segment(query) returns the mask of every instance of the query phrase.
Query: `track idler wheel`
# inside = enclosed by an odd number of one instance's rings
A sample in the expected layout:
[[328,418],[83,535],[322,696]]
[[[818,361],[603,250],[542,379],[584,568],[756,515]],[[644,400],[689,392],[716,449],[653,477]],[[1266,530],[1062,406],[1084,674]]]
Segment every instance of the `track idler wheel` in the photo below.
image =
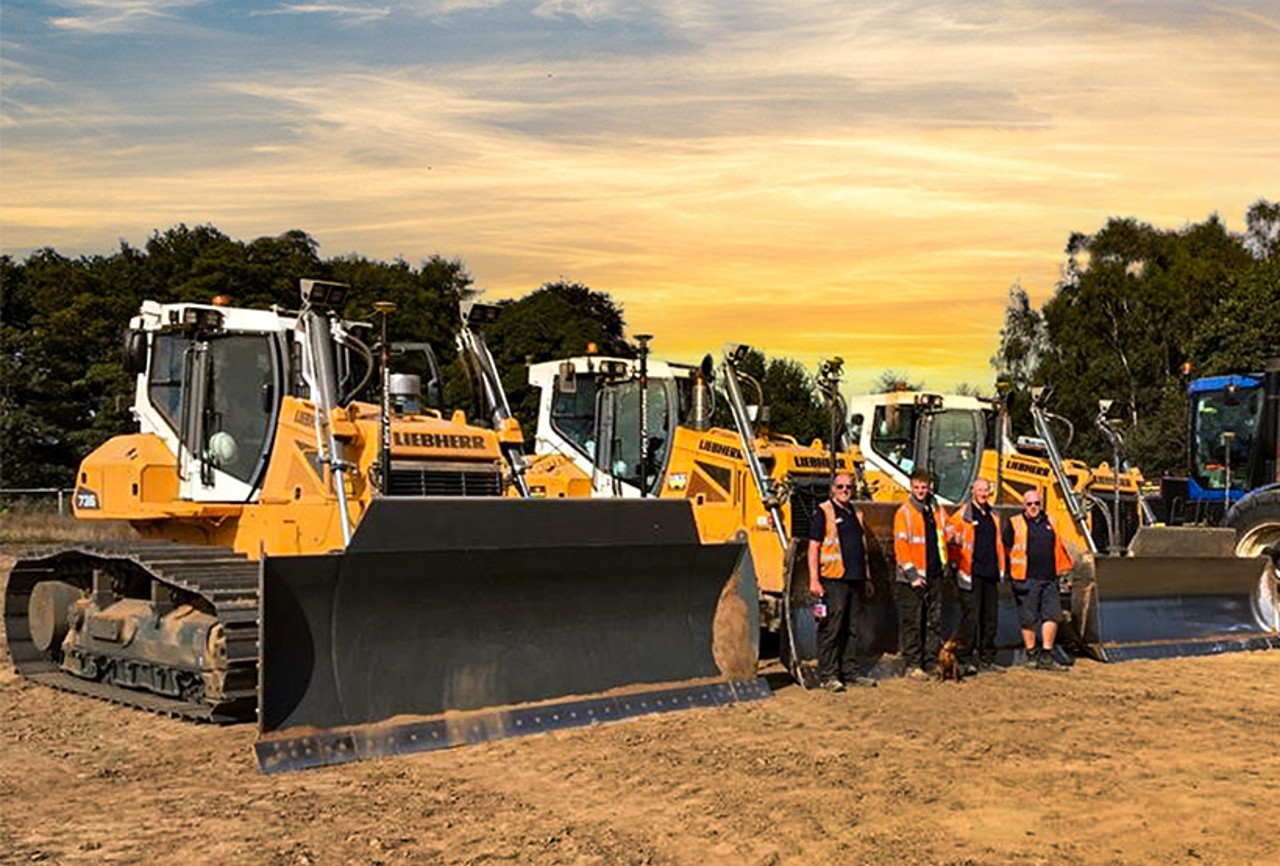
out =
[[62,643],[70,629],[72,608],[81,597],[81,589],[69,583],[53,580],[37,583],[32,589],[28,605],[28,619],[32,641],[38,649],[52,656],[59,656]]

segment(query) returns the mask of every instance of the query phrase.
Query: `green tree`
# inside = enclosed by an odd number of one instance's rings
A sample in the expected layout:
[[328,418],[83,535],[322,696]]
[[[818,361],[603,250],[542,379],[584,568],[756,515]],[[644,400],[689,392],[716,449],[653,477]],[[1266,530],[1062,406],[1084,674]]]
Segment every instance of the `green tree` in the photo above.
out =
[[[804,445],[816,439],[827,441],[830,437],[831,418],[817,387],[816,379],[796,360],[785,358],[769,358],[759,350],[751,349],[738,366],[739,372],[760,384],[760,395],[749,382],[742,385],[744,400],[753,405],[763,396],[764,405],[768,407],[768,420],[758,419],[756,425],[757,431],[791,436]],[[733,429],[733,419],[726,404],[721,400],[712,423],[729,429]]]
[[886,369],[879,374],[872,383],[871,393],[891,393],[897,391],[921,391],[924,387],[924,380],[912,381],[909,374],[892,369]]
[[1039,311],[1032,309],[1019,285],[1012,289],[999,351],[993,361],[998,373],[1016,386],[1011,404],[1017,412],[1027,387],[1036,384],[1055,386],[1054,411],[1071,419],[1079,434],[1071,456],[1093,461],[1111,458],[1110,448],[1092,425],[1101,398],[1118,400],[1124,409],[1130,454],[1149,476],[1180,470],[1185,447],[1185,400],[1180,374],[1186,361],[1205,373],[1258,368],[1263,358],[1276,351],[1276,334],[1280,332],[1280,286],[1274,266],[1276,237],[1280,237],[1280,208],[1262,199],[1251,207],[1247,235],[1230,233],[1216,215],[1179,230],[1160,230],[1131,218],[1112,218],[1095,234],[1072,233],[1065,249],[1067,260],[1055,294]]
[[537,393],[527,385],[527,364],[585,354],[592,343],[602,355],[632,357],[635,351],[625,338],[625,321],[622,308],[605,292],[593,290],[581,283],[558,281],[546,283],[525,297],[502,303],[499,319],[486,327],[485,336],[501,375],[512,408],[527,438],[531,441],[537,418]]

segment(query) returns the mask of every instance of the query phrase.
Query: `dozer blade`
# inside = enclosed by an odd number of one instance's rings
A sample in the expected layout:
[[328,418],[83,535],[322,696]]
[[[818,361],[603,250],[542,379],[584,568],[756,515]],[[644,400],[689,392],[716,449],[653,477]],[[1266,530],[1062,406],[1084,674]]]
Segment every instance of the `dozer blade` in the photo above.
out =
[[1230,537],[1221,545],[1219,535],[1231,536],[1231,530],[1167,529],[1157,532],[1148,529],[1144,545],[1136,540],[1130,557],[1087,557],[1073,585],[1072,609],[1075,628],[1090,652],[1103,661],[1202,655],[1242,650],[1280,648],[1275,602],[1276,587],[1274,571],[1264,558],[1248,559],[1231,556]]
[[259,765],[267,773],[470,743],[663,711],[765,698],[770,690],[756,674],[757,648],[750,624],[756,589],[740,543],[702,545],[687,502],[650,500],[520,500],[431,498],[375,500],[343,554],[264,559],[262,574]]

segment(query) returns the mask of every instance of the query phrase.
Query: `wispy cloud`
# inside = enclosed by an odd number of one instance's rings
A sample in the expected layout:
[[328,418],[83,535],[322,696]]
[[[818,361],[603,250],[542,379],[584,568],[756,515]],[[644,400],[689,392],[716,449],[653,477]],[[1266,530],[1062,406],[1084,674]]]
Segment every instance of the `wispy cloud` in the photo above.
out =
[[70,14],[50,17],[47,22],[54,28],[87,33],[104,34],[117,34],[134,30],[156,19],[171,17],[179,10],[200,4],[203,0],[62,0],[57,5],[68,10]]
[[[91,252],[178,222],[209,222],[242,238],[306,228],[333,254],[349,251],[415,260],[435,252],[463,257],[481,285],[502,297],[563,275],[615,293],[634,327],[659,332],[663,354],[692,357],[730,337],[803,359],[836,350],[847,359],[851,377],[919,362],[934,386],[955,378],[983,382],[1010,284],[1017,278],[1039,299],[1051,292],[1068,232],[1095,229],[1114,213],[1175,227],[1219,209],[1233,224],[1258,195],[1275,196],[1280,153],[1274,4],[1244,0],[1221,7],[1169,0],[1154,11],[1087,2],[1052,14],[1028,0],[981,7],[896,0],[860,5],[822,0],[786,4],[689,0],[291,0],[226,14],[208,7],[186,15],[200,25],[200,52],[168,60],[173,77],[145,75],[102,84],[69,58],[62,80],[37,63],[5,70],[4,244],[18,252],[52,243],[70,253]],[[172,1],[136,4],[132,25],[179,12]],[[65,7],[105,22],[119,4],[84,2]],[[284,16],[307,16],[305,45],[276,38],[304,23]],[[351,40],[343,24],[368,25],[369,39]],[[146,54],[130,57],[130,68],[151,68]],[[116,75],[125,67],[112,61],[92,68]]]
[[361,23],[379,20],[387,17],[393,10],[388,6],[373,7],[357,4],[325,3],[288,3],[274,9],[255,11],[251,14],[255,16],[278,15],[319,15],[332,16],[355,23]]

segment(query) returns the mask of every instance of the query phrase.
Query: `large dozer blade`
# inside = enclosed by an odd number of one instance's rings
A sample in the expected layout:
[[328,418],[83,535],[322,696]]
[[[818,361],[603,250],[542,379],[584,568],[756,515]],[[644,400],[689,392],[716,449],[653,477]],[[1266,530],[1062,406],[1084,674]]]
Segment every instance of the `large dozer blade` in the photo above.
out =
[[264,559],[262,573],[259,766],[266,772],[340,763],[367,757],[433,749],[661,711],[767,698],[770,690],[756,674],[757,649],[750,612],[757,592],[740,543],[702,545],[687,502],[650,500],[497,500],[431,498],[375,500],[343,554]]
[[1199,655],[1251,649],[1280,648],[1280,635],[1276,614],[1276,579],[1273,567],[1263,558],[1250,559],[1234,557],[1234,533],[1228,529],[1150,527],[1139,532],[1127,557],[1085,557],[1073,583],[1073,623],[1085,646],[1098,658],[1105,661]]

